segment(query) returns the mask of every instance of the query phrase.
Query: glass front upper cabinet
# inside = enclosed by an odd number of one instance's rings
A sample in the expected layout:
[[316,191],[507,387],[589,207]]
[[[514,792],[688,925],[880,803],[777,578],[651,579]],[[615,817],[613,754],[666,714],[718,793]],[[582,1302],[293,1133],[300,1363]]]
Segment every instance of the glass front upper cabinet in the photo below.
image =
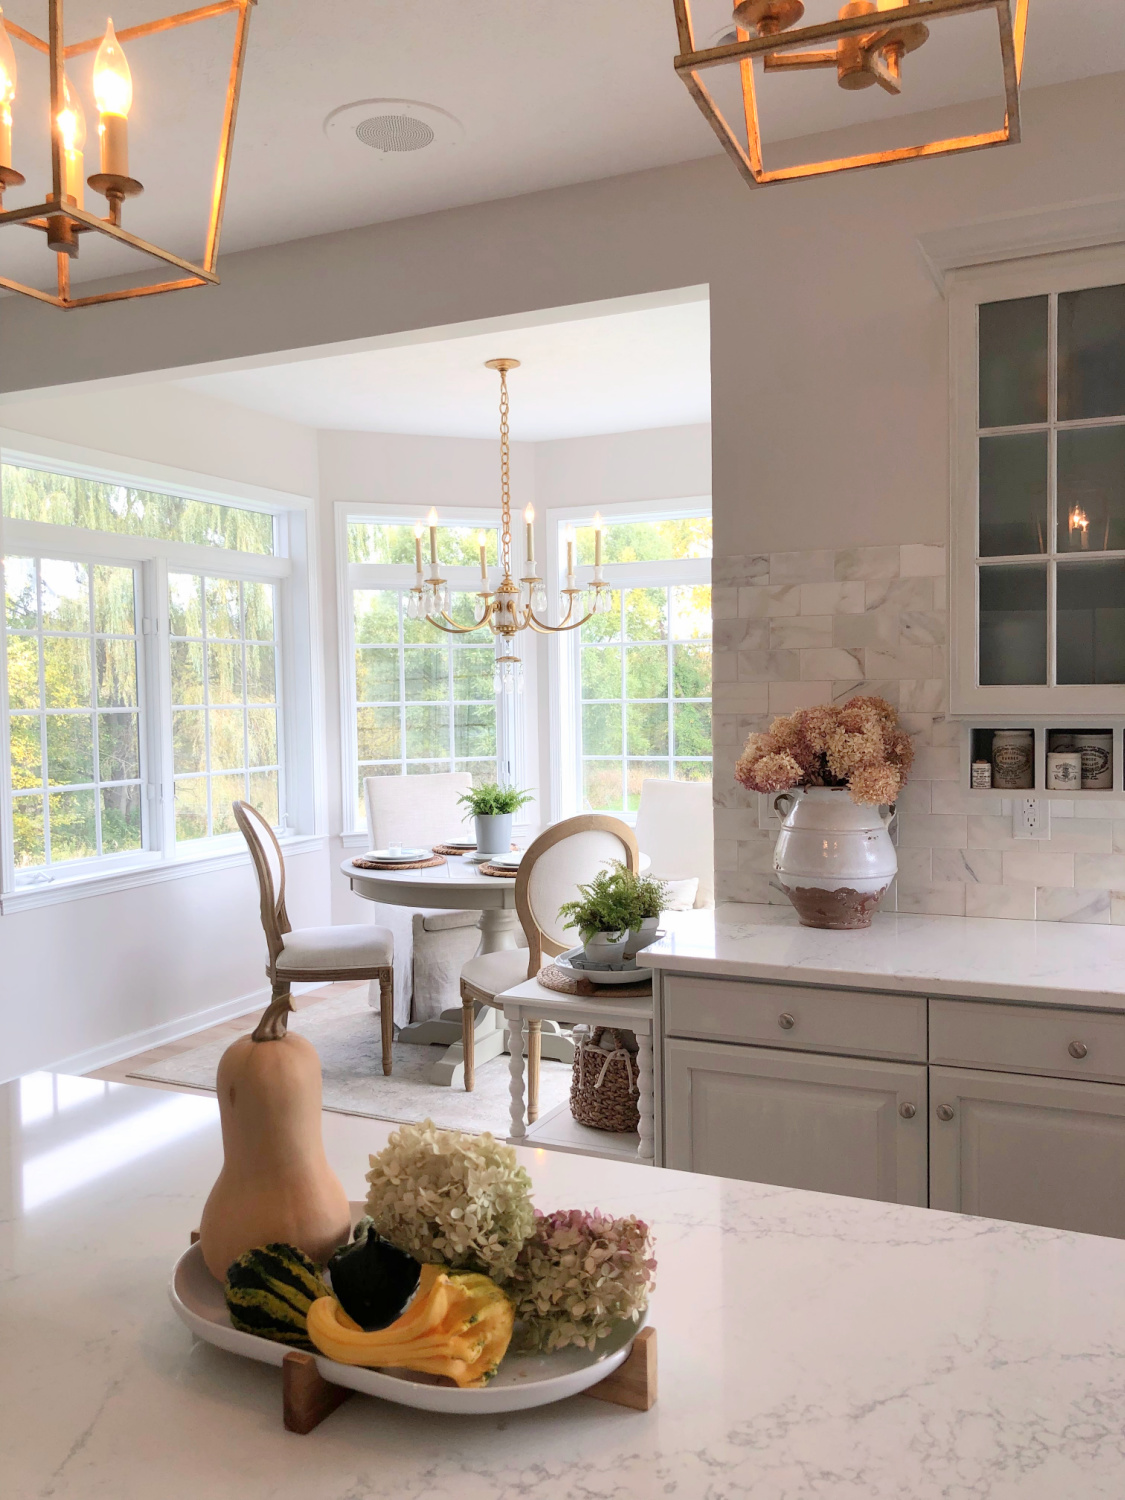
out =
[[953,315],[953,355],[961,401],[955,408],[960,456],[955,478],[953,570],[954,661],[951,700],[952,711],[1048,709],[1125,712],[1125,275],[1114,284],[1065,286],[1031,295],[965,299]]

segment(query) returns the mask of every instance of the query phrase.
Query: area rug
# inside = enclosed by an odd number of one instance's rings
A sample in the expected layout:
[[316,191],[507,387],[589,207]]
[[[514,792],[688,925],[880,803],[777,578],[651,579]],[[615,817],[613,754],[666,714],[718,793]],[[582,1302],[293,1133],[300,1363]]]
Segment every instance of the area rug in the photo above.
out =
[[[382,1075],[379,1014],[368,1007],[365,989],[321,1002],[290,1015],[289,1026],[313,1043],[320,1057],[323,1073],[323,1101],[325,1109],[401,1123],[431,1118],[440,1127],[507,1137],[510,1123],[509,1060],[506,1054],[477,1067],[474,1092],[430,1084],[426,1075],[443,1048],[395,1043],[392,1077]],[[148,1069],[129,1073],[130,1078],[214,1091],[218,1062],[229,1041],[229,1036],[175,1055]],[[541,1066],[540,1115],[545,1114],[569,1096],[571,1069],[567,1064],[544,1059]],[[247,1032],[255,1018],[247,1017]]]

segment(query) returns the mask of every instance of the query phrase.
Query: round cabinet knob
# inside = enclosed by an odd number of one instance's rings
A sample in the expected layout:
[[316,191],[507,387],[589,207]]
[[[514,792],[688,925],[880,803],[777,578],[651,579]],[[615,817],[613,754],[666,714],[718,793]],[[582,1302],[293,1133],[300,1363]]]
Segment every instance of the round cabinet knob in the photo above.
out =
[[796,1023],[795,1017],[790,1013],[786,1012],[781,1014],[778,1019],[779,1026],[784,1030],[791,1030],[795,1027]]
[[900,1105],[899,1112],[901,1117],[907,1120],[913,1119],[916,1115],[917,1111],[915,1105],[907,1101]]
[[954,1108],[947,1104],[942,1104],[937,1107],[936,1112],[938,1119],[944,1122],[948,1122],[953,1120],[955,1113]]
[[1081,1060],[1087,1056],[1088,1049],[1085,1043],[1078,1041],[1072,1041],[1069,1045],[1068,1050],[1069,1054],[1075,1059]]

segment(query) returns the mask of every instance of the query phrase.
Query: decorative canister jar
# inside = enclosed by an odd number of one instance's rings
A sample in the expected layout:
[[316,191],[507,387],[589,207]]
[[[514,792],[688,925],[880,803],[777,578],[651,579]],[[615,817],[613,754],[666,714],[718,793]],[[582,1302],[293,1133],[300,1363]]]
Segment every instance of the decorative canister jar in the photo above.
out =
[[872,916],[897,871],[897,855],[888,830],[894,810],[855,803],[846,788],[801,787],[774,797],[773,807],[784,819],[774,850],[774,867],[780,885],[791,901],[803,926],[835,929],[856,929],[870,926]]
[[993,735],[992,756],[993,774],[992,783],[993,789],[1031,789],[1034,784],[1034,736],[1032,730],[996,730]]

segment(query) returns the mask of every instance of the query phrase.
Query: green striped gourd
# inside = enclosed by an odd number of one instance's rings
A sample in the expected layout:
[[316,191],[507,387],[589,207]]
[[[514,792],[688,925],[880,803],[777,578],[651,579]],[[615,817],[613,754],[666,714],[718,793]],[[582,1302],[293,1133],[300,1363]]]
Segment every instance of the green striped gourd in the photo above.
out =
[[229,1268],[225,1290],[226,1301],[233,1326],[239,1330],[301,1349],[313,1349],[307,1330],[307,1311],[314,1300],[330,1295],[312,1260],[292,1245],[273,1243],[246,1251]]

